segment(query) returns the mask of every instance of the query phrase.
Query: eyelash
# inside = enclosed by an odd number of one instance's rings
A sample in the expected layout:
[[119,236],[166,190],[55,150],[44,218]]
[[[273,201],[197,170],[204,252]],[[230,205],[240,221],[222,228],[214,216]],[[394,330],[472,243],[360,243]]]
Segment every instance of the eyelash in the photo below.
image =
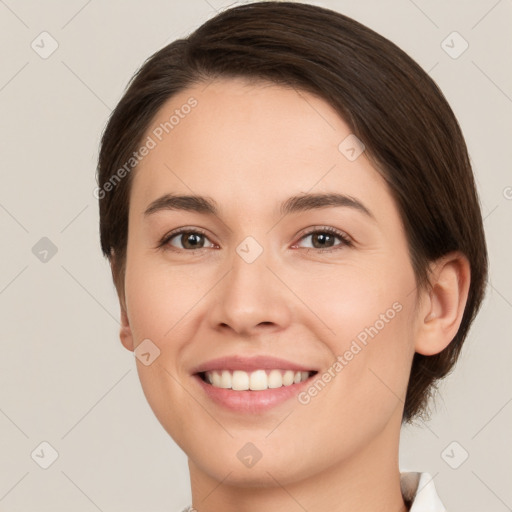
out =
[[[353,244],[349,237],[342,232],[332,227],[316,227],[300,236],[299,242],[312,234],[325,233],[338,237],[343,242],[328,249],[306,248],[306,252],[315,251],[313,252],[328,253],[341,249],[344,247],[351,247]],[[167,249],[167,244],[175,237],[184,233],[190,233],[202,235],[208,238],[206,233],[200,229],[196,228],[192,229],[188,228],[180,228],[167,234],[160,240],[157,248]],[[193,252],[200,251],[208,248],[189,249],[181,249],[173,247],[169,245],[170,250],[177,251]]]

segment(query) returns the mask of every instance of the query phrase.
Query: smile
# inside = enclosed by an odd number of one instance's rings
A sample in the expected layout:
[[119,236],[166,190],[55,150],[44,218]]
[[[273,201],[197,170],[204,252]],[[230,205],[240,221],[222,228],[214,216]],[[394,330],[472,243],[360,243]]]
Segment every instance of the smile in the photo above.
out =
[[299,371],[275,369],[258,369],[251,372],[239,370],[221,370],[201,372],[199,375],[203,381],[216,388],[229,389],[236,391],[260,391],[290,386],[306,381],[308,378],[317,373],[316,371]]

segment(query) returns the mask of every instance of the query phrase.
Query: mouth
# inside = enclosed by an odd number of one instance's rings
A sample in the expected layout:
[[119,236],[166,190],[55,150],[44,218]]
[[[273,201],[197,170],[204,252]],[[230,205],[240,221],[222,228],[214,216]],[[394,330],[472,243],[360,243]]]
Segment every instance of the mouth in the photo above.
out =
[[235,354],[204,362],[191,369],[191,375],[194,381],[206,398],[224,410],[234,412],[238,414],[253,414],[265,412],[279,405],[296,399],[299,393],[310,385],[319,368],[315,369],[294,361],[265,355],[248,356],[240,354]]
[[225,369],[200,372],[196,374],[203,382],[215,388],[224,389],[228,389],[234,391],[262,391],[276,389],[284,387],[289,387],[306,381],[318,373],[316,370],[306,371],[298,371],[278,369],[259,369],[249,372],[238,370],[233,370]]
[[199,371],[192,376],[202,390],[205,396],[215,404],[225,410],[238,414],[248,414],[254,419],[256,414],[264,413],[280,405],[296,399],[300,392],[310,385],[317,371],[299,371],[276,369],[261,369],[248,372],[240,370],[226,370]]

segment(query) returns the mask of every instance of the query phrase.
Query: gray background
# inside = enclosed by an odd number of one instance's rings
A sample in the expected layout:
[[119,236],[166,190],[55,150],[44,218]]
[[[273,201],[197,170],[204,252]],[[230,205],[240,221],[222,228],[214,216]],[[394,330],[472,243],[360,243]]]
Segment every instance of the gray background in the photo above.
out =
[[[185,456],[157,422],[141,390],[132,353],[123,348],[118,338],[119,310],[107,263],[102,258],[99,246],[97,201],[93,196],[99,139],[108,117],[132,74],[155,50],[188,33],[232,2],[217,0],[163,1],[44,1],[0,0],[0,81],[1,149],[0,227],[2,244],[0,274],[0,511],[176,511],[190,502],[189,479]],[[442,385],[431,422],[404,429],[401,450],[401,469],[427,471],[432,475],[441,498],[450,511],[512,511],[512,445],[510,437],[512,414],[511,357],[512,275],[510,271],[512,203],[511,145],[512,75],[510,64],[512,5],[511,0],[449,1],[404,0],[380,1],[311,1],[353,17],[395,42],[428,71],[447,96],[466,137],[480,193],[491,262],[491,274],[483,307],[472,329],[457,369]],[[40,466],[52,463],[52,448],[41,443],[49,443],[59,456],[46,470]],[[470,46],[461,55],[464,40],[450,34],[456,30]],[[59,47],[49,56],[53,44]]]

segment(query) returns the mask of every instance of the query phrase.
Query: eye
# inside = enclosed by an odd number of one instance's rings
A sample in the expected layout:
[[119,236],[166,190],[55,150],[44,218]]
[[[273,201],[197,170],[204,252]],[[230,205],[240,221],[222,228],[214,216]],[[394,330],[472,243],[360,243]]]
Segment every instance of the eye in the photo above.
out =
[[[199,229],[181,228],[165,235],[159,243],[157,248],[168,248],[179,251],[184,250],[189,252],[208,248],[204,244],[204,239],[209,240],[205,232]],[[313,243],[313,248],[305,248],[309,251],[314,250],[324,253],[340,249],[346,246],[352,246],[352,242],[349,237],[342,232],[332,227],[316,227],[301,236],[300,241],[311,236]],[[340,243],[332,245],[336,238],[342,241]],[[215,244],[211,243],[210,247],[215,247]],[[177,242],[181,247],[177,245],[173,242]],[[297,244],[291,247],[296,248]]]
[[[348,236],[334,228],[330,227],[317,227],[309,231],[301,237],[301,241],[311,236],[313,246],[310,250],[317,250],[321,252],[329,252],[343,248],[345,246],[352,246],[352,242]],[[337,237],[342,242],[335,245],[331,245]],[[297,248],[297,245],[292,246]]]
[[[179,229],[167,234],[163,238],[159,243],[158,247],[170,246],[171,249],[182,250],[186,250],[190,251],[203,249],[204,239],[208,239],[205,232],[197,229],[183,228]],[[182,246],[180,247],[171,242],[175,237],[177,242]]]

